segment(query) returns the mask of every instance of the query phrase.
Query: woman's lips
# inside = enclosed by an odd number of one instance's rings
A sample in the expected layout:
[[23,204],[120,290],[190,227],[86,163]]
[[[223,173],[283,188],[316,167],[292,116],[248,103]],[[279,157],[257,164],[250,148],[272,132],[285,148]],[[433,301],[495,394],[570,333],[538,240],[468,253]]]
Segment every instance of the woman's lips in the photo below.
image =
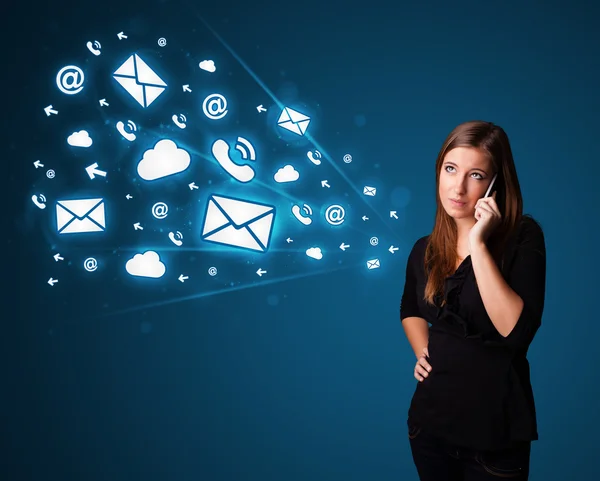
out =
[[459,202],[453,199],[450,199],[452,204],[457,207],[464,207],[466,204],[466,202]]

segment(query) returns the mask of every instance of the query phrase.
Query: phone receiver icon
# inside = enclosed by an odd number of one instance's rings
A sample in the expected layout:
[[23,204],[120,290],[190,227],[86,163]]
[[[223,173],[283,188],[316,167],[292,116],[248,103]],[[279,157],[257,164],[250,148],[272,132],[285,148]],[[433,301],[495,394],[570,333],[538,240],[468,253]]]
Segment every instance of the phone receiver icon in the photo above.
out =
[[181,129],[185,129],[186,127],[186,119],[185,115],[181,114],[179,115],[175,114],[172,116],[172,120],[175,124],[177,126]]
[[307,204],[303,204],[302,210],[297,204],[292,207],[292,213],[296,219],[305,225],[309,225],[313,222],[310,216],[312,216],[312,209]]
[[314,164],[316,165],[320,165],[321,164],[321,160],[320,160],[322,156],[320,152],[317,150],[315,150],[314,155],[312,151],[307,152],[307,156],[310,161]]
[[[248,165],[238,165],[232,161],[229,155],[229,146],[227,142],[221,139],[217,139],[212,146],[212,152],[213,156],[224,170],[230,175],[238,181],[244,183],[251,181],[255,175],[254,169]],[[254,156],[243,155],[244,158],[248,158],[250,160],[254,160]]]
[[127,121],[127,126],[130,131],[128,132],[125,128],[125,124],[121,121],[117,121],[116,127],[119,133],[127,140],[131,142],[135,140],[136,136],[134,133],[137,129],[135,125],[132,121]]
[[38,198],[38,196],[34,194],[31,198],[33,203],[39,208],[41,209],[45,209],[46,205],[45,206],[46,199],[44,195],[42,193]]
[[97,41],[93,41],[95,42],[88,41],[86,45],[89,51],[95,55],[97,56],[100,55],[101,51],[101,44]]
[[169,232],[168,236],[169,238],[175,245],[180,246],[184,243],[182,241],[183,235],[178,230],[177,233]]

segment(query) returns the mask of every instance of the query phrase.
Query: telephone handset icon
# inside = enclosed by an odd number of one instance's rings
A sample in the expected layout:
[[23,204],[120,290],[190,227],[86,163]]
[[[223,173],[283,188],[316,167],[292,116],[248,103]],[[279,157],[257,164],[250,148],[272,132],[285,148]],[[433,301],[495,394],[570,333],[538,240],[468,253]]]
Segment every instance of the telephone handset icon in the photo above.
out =
[[[248,165],[240,165],[233,162],[229,155],[229,146],[227,142],[221,139],[217,139],[212,146],[212,154],[217,161],[225,171],[239,182],[246,183],[252,180],[255,175],[254,169]],[[242,158],[246,160],[255,160],[255,154],[253,146],[245,139],[238,137],[238,142],[235,148],[242,153]]]
[[34,194],[31,198],[33,203],[39,208],[41,209],[45,209],[46,205],[45,203],[46,201],[45,195],[41,194],[39,196]]
[[292,213],[296,219],[304,225],[309,225],[313,222],[311,217],[313,213],[311,207],[304,203],[302,208],[298,205],[293,205],[292,209]]

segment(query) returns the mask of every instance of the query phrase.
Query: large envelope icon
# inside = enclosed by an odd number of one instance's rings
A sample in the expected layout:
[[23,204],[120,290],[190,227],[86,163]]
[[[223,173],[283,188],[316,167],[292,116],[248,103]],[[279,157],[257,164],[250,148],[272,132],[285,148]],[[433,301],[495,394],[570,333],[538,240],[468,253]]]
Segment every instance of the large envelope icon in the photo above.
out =
[[365,186],[363,190],[363,194],[367,196],[375,196],[376,194],[376,189],[375,187]]
[[279,126],[297,134],[298,135],[303,136],[306,131],[311,119],[307,116],[288,107],[285,107],[282,112],[277,122]]
[[380,268],[380,260],[378,259],[367,260],[367,267],[369,270],[374,269]]
[[113,75],[116,81],[143,107],[148,107],[165,89],[167,85],[137,54],[133,54],[115,71]]
[[103,198],[94,198],[92,199],[64,200],[57,202],[56,207],[57,229],[59,234],[94,232],[100,232],[105,230],[105,210]]
[[211,195],[208,200],[202,234],[202,239],[209,242],[258,251],[265,252],[269,246],[275,214],[275,207],[269,205],[218,195]]

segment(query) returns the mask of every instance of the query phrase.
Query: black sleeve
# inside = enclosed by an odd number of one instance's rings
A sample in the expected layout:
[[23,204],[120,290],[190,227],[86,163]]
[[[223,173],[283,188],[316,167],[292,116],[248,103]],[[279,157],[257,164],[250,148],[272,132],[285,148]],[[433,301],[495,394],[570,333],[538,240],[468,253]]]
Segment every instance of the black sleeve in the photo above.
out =
[[418,263],[423,261],[420,251],[420,240],[415,243],[412,249],[407,261],[405,282],[403,295],[402,295],[400,307],[400,317],[401,321],[408,317],[423,317],[419,308],[417,294],[417,273]]
[[533,220],[526,220],[523,226],[523,231],[516,249],[515,258],[509,271],[507,281],[510,287],[521,297],[524,302],[523,310],[513,330],[503,339],[503,343],[509,348],[519,350],[528,348],[541,324],[545,298],[546,268],[546,255],[544,234],[540,226]]

